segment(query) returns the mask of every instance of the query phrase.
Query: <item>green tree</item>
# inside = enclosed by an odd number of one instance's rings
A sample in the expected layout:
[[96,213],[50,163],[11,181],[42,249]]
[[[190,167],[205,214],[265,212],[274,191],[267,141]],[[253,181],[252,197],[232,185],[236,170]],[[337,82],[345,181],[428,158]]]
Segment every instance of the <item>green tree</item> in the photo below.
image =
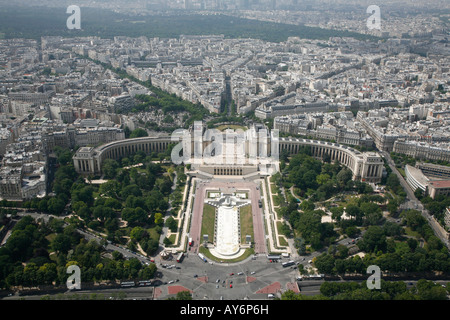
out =
[[100,193],[105,195],[105,196],[113,198],[117,198],[121,188],[120,184],[115,180],[110,180],[100,185],[99,189]]
[[138,242],[143,238],[146,232],[143,228],[138,226],[138,227],[133,228],[131,232],[130,233],[130,238]]
[[308,200],[304,200],[299,206],[300,209],[306,212],[307,211],[313,211],[315,208],[315,206],[313,202]]
[[146,248],[144,249],[148,255],[152,255],[155,254],[159,247],[159,243],[157,240],[150,238],[146,241],[145,246]]
[[329,274],[334,274],[334,272],[335,258],[331,255],[327,253],[323,253],[315,259],[314,264],[320,273]]
[[414,196],[419,200],[421,200],[423,198],[424,194],[422,190],[423,189],[417,188],[414,192]]
[[163,215],[161,213],[157,212],[156,214],[155,212],[154,219],[155,224],[160,225],[163,223]]
[[48,212],[51,214],[56,215],[60,215],[63,211],[66,205],[65,201],[63,200],[59,197],[54,197],[50,199],[49,200],[47,204]]
[[119,167],[119,166],[118,162],[112,159],[107,159],[103,161],[102,167],[102,171],[106,179],[112,179],[116,177],[116,172]]
[[122,218],[132,225],[139,224],[143,224],[147,222],[147,214],[142,208],[138,207],[136,208],[127,208],[123,209],[122,214]]
[[344,208],[341,206],[337,207],[334,207],[330,208],[330,212],[332,213],[332,219],[339,222],[341,220],[341,216],[342,216],[344,212]]
[[53,250],[67,254],[67,252],[71,249],[71,245],[72,246],[70,237],[64,234],[58,234],[53,240],[51,244]]
[[190,292],[191,291],[181,291],[176,294],[176,297],[169,297],[168,300],[192,300],[192,296]]
[[392,215],[398,212],[399,204],[397,200],[395,199],[390,199],[387,205],[387,209],[391,215]]
[[347,168],[343,168],[338,174],[337,173],[336,180],[340,189],[344,189],[348,181],[352,180],[352,175],[353,175],[351,170]]
[[323,185],[330,180],[330,176],[327,174],[320,174],[316,177],[316,181],[319,185]]
[[148,135],[147,131],[141,128],[136,128],[138,129],[133,130],[130,135],[130,138],[136,138],[143,137],[147,137]]
[[172,217],[168,217],[170,218],[167,218],[165,223],[168,228],[173,232],[176,232],[178,228],[178,224],[176,220]]
[[357,244],[360,249],[366,252],[376,252],[380,250],[385,252],[387,243],[386,242],[386,237],[383,229],[379,226],[369,226],[366,232],[361,240]]
[[167,246],[171,246],[173,243],[169,238],[165,237],[163,241],[164,245]]
[[139,276],[142,279],[152,279],[154,276],[157,270],[156,264],[152,263],[147,266],[146,266],[140,271]]
[[403,217],[405,221],[407,226],[411,228],[412,230],[417,231],[415,230],[420,230],[425,223],[426,225],[426,221],[419,211],[415,210],[409,210],[402,212],[401,217]]
[[302,236],[307,242],[311,242],[313,234],[318,234],[320,239],[321,216],[314,211],[306,211],[300,215],[300,218],[296,226],[295,226],[298,231],[301,232]]
[[420,299],[425,300],[447,300],[447,293],[445,289],[439,285],[435,285],[432,281],[428,281],[424,279],[422,279],[418,281],[416,286]]
[[303,238],[295,238],[294,243],[295,248],[299,249],[298,250],[298,254],[302,256],[302,255],[306,255],[306,249],[305,242]]
[[362,220],[363,214],[363,213],[360,208],[356,205],[351,204],[346,207],[346,212],[349,216],[354,217],[357,224],[360,224]]
[[394,173],[390,173],[387,179],[386,186],[390,189],[395,193],[398,194],[398,193],[401,189],[401,186],[400,181],[396,174]]
[[94,203],[94,200],[93,193],[95,189],[93,187],[82,184],[75,184],[73,188],[71,193],[72,201],[75,202],[81,201],[90,206]]

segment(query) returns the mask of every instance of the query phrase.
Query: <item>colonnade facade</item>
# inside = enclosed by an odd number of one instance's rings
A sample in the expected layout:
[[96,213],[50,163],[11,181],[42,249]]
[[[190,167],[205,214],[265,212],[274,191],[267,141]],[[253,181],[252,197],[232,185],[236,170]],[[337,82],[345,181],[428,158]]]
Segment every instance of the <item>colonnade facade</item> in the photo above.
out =
[[229,175],[242,176],[243,174],[243,170],[242,168],[232,167],[227,168],[225,167],[215,167],[213,170],[214,173],[212,174],[217,175],[224,175],[228,176]]
[[102,171],[102,163],[107,159],[117,160],[121,158],[131,156],[137,152],[141,151],[148,155],[154,152],[159,153],[165,152],[168,149],[169,145],[174,143],[170,137],[145,137],[143,138],[129,139],[112,142],[96,148],[88,147],[83,147],[79,149],[73,158],[75,170],[81,174],[85,174],[100,175]]
[[316,158],[323,159],[327,154],[330,158],[330,161],[333,162],[337,161],[351,170],[353,174],[353,180],[361,180],[367,182],[372,182],[377,183],[381,181],[384,163],[380,155],[373,152],[368,152],[362,153],[359,151],[348,146],[340,145],[335,143],[320,141],[306,139],[286,138],[280,138],[279,149],[280,147],[280,154],[282,150],[287,150],[289,154],[297,154],[302,146],[307,146],[311,147],[311,155]]
[[[368,152],[362,153],[357,150],[350,147],[329,142],[320,141],[305,139],[283,138],[279,138],[279,152],[286,149],[289,154],[297,154],[303,146],[311,147],[311,153],[314,158],[323,159],[327,154],[332,162],[337,161],[351,170],[353,174],[353,179],[377,183],[381,181],[384,162],[379,154],[372,152]],[[100,175],[102,171],[102,163],[107,159],[112,159],[117,160],[123,157],[131,156],[140,150],[146,154],[165,152],[169,145],[175,143],[170,137],[166,136],[164,137],[146,137],[133,139],[129,139],[112,142],[96,148],[83,147],[79,149],[73,159],[75,168],[78,173],[86,175],[91,174],[96,175]],[[217,165],[212,167],[210,173],[216,175],[236,175],[241,176],[246,174],[242,166]],[[270,155],[270,149],[271,143],[267,144],[267,154]]]

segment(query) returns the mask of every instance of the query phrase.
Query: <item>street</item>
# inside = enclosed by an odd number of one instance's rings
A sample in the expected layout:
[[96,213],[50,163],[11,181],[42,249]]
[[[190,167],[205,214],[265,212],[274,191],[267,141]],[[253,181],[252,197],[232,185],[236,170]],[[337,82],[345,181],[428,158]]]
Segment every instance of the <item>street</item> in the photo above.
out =
[[383,157],[387,160],[388,164],[391,169],[397,176],[401,184],[407,195],[406,201],[403,208],[406,209],[413,209],[418,210],[427,221],[432,228],[436,236],[450,249],[450,245],[449,240],[444,237],[441,233],[437,226],[433,223],[429,214],[427,210],[425,210],[421,202],[415,197],[414,192],[411,188],[397,169],[394,162],[388,153],[382,150]]

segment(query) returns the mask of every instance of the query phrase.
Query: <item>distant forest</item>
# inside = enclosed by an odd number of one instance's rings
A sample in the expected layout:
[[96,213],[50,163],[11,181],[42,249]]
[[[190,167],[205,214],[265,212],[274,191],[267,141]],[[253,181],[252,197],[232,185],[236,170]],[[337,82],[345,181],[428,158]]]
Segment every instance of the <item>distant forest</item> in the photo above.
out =
[[306,39],[326,40],[330,37],[351,37],[363,40],[375,40],[379,38],[353,32],[323,29],[314,27],[299,26],[253,20],[222,15],[178,14],[163,16],[133,16],[117,13],[112,11],[81,7],[81,30],[69,30],[66,26],[66,22],[70,15],[66,13],[66,8],[22,7],[2,7],[0,11],[0,38],[26,38],[39,40],[41,36],[61,36],[65,37],[88,36],[98,36],[102,38],[111,38],[115,36],[177,38],[182,34],[191,35],[204,35],[223,34],[227,38],[251,38],[274,42],[281,42],[286,41],[288,37],[295,36]]

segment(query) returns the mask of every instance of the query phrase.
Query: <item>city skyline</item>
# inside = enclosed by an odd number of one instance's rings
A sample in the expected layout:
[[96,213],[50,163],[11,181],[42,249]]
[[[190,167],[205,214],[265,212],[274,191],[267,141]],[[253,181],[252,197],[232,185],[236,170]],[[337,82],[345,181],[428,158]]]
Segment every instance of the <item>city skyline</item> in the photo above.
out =
[[[37,2],[21,2],[0,9],[5,24],[0,23],[0,293],[3,300],[59,300],[66,299],[137,300],[198,300],[234,300],[243,307],[250,301],[293,300],[446,300],[450,298],[450,90],[449,4],[434,8],[436,2],[384,1],[377,4],[370,1],[219,0],[127,1],[60,1],[46,0]],[[169,314],[187,314],[175,304]],[[218,308],[207,311],[209,316],[219,312]],[[193,315],[203,309],[188,309]]]

